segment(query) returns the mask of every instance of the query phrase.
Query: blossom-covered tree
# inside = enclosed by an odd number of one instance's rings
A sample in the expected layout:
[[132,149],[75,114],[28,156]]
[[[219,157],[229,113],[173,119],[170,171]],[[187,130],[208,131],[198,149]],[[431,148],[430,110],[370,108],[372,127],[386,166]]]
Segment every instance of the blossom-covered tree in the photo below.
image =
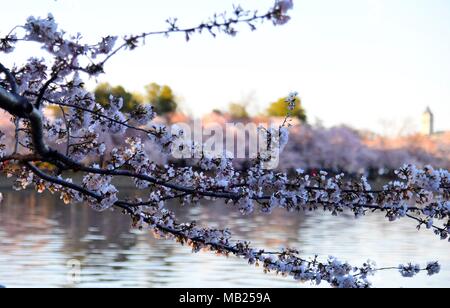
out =
[[[270,104],[266,112],[268,116],[281,117],[285,116],[286,110],[286,102],[285,104],[286,98],[281,98],[276,101]],[[301,100],[297,97],[292,108],[291,115],[292,116],[296,118],[297,118],[303,122],[306,122],[307,118],[306,112],[302,105],[301,104]]]
[[[447,169],[450,165],[450,143],[442,139],[432,140],[425,136],[414,136],[404,137],[403,140],[390,139],[383,137],[369,138],[362,136],[360,132],[345,126],[327,128],[304,125],[290,128],[290,141],[283,153],[283,158],[280,162],[280,170],[294,170],[300,167],[308,171],[321,169],[336,173],[345,172],[351,174],[362,174],[373,176],[394,170],[403,164],[411,164],[423,167],[427,165]],[[434,146],[435,144],[441,147]]]
[[151,83],[145,87],[147,93],[146,98],[152,105],[154,109],[159,115],[163,115],[174,112],[177,110],[178,105],[177,100],[172,90],[169,86],[165,85],[160,85],[156,83]]
[[[201,33],[236,35],[241,25],[249,26],[253,31],[260,22],[269,21],[276,25],[282,25],[289,21],[288,11],[293,7],[292,0],[276,0],[274,6],[264,13],[243,10],[240,6],[235,6],[231,14],[219,14],[193,28],[180,28],[175,20],[168,20],[169,29],[127,36],[121,39],[115,36],[104,37],[97,44],[84,44],[79,36],[70,36],[60,29],[52,15],[45,18],[30,17],[24,25],[15,28],[0,40],[0,52],[12,53],[22,40],[39,44],[50,55],[45,59],[31,58],[21,66],[7,68],[0,64],[4,79],[0,79],[0,108],[8,113],[15,128],[12,145],[0,145],[1,172],[14,180],[14,189],[19,190],[32,186],[40,193],[47,191],[60,195],[64,204],[85,203],[97,211],[116,210],[130,216],[134,227],[152,230],[158,236],[190,245],[195,253],[204,249],[227,255],[234,255],[245,259],[251,264],[261,264],[266,271],[281,273],[300,281],[308,281],[319,285],[323,280],[336,287],[370,287],[369,276],[380,270],[398,269],[403,276],[410,277],[422,271],[432,275],[440,271],[440,265],[435,261],[423,266],[411,264],[379,269],[370,260],[356,267],[333,257],[322,259],[318,256],[302,257],[297,249],[287,248],[276,252],[252,247],[249,242],[232,240],[231,231],[199,226],[194,222],[179,222],[173,213],[164,207],[168,200],[177,200],[184,205],[195,205],[201,200],[224,200],[225,204],[245,215],[257,210],[267,214],[278,208],[293,212],[323,209],[335,215],[345,211],[351,211],[358,217],[371,213],[381,212],[391,221],[403,218],[410,219],[431,230],[444,240],[448,239],[450,228],[450,172],[429,167],[419,169],[411,165],[406,165],[397,170],[398,180],[387,183],[381,190],[373,190],[365,178],[355,181],[347,180],[343,174],[331,176],[322,171],[311,177],[298,168],[293,176],[266,169],[265,162],[286,145],[288,139],[289,115],[280,127],[263,130],[268,140],[268,151],[262,151],[245,171],[234,170],[232,159],[225,155],[218,157],[210,155],[201,144],[181,144],[202,154],[189,168],[156,163],[147,153],[145,143],[152,141],[162,154],[168,154],[174,144],[180,146],[181,132],[175,133],[167,127],[153,123],[155,113],[150,105],[140,105],[129,113],[122,112],[123,98],[110,96],[108,106],[102,106],[84,86],[84,79],[104,73],[105,64],[119,52],[136,49],[152,36],[182,33],[188,41],[193,35]],[[122,197],[112,180],[119,177],[131,180],[145,197]],[[105,141],[112,135],[122,135],[129,130],[135,132],[134,136],[125,140],[120,146],[109,146]],[[61,109],[61,118],[48,119],[42,111],[48,106],[56,106]],[[298,97],[294,93],[286,98],[286,104],[292,110]],[[78,182],[66,176],[82,173],[82,180]]]
[[112,86],[108,83],[101,83],[95,88],[94,93],[96,102],[100,103],[102,106],[107,107],[109,104],[109,97],[112,95],[117,97],[121,97],[123,99],[123,103],[122,112],[130,112],[137,108],[138,105],[144,103],[142,99],[139,96],[129,92],[122,86]]

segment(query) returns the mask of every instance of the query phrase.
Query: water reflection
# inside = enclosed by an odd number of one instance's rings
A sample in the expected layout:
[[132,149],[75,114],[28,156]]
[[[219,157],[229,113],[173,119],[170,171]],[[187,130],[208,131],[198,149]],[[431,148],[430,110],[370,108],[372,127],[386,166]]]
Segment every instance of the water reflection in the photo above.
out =
[[[234,258],[218,257],[208,253],[192,254],[189,248],[180,246],[172,241],[156,240],[149,234],[130,229],[130,219],[116,212],[96,213],[84,206],[65,206],[54,196],[36,194],[32,192],[6,192],[4,202],[0,209],[0,283],[10,287],[35,287],[39,286],[62,287],[234,287],[304,287],[310,285],[303,285],[289,279],[261,273],[260,269],[248,266],[245,261]],[[194,220],[220,228],[231,227],[236,239],[250,239],[255,246],[276,249],[287,246],[299,248],[307,256],[318,254],[325,257],[332,254],[358,264],[370,258],[376,260],[379,266],[392,265],[412,261],[424,262],[439,259],[444,269],[440,275],[428,278],[424,273],[417,279],[404,279],[394,272],[379,274],[373,278],[375,286],[397,287],[402,286],[433,286],[450,287],[450,248],[448,243],[439,241],[435,236],[426,231],[417,232],[412,222],[387,223],[381,216],[372,216],[357,220],[350,216],[334,217],[321,213],[301,215],[278,211],[269,216],[259,215],[244,217],[219,203],[200,207],[183,208],[178,206],[172,206],[179,218],[186,221]],[[80,260],[82,265],[81,284],[73,285],[67,281],[67,262],[72,259]]]

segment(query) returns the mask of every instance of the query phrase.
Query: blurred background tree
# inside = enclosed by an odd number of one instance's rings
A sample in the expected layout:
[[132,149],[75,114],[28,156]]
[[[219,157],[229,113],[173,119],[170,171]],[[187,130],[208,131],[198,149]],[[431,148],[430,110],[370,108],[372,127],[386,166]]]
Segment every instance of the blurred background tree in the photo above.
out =
[[247,119],[250,117],[247,111],[247,105],[243,103],[230,103],[228,107],[228,111],[232,119],[237,120]]
[[[268,116],[277,117],[285,117],[288,110],[288,106],[286,102],[286,97],[283,97],[272,103],[271,103],[266,112]],[[307,121],[307,118],[305,109],[301,106],[301,102],[300,98],[296,98],[296,105],[294,109],[291,113],[292,116],[297,118],[302,121],[305,122]]]
[[140,104],[144,104],[144,99],[142,95],[129,92],[122,86],[118,85],[113,87],[108,83],[100,83],[96,88],[94,92],[96,101],[103,106],[107,106],[109,103],[109,99],[110,95],[123,98],[123,107],[122,112],[130,112],[136,108]]
[[178,107],[177,99],[174,94],[172,89],[166,85],[160,85],[156,83],[151,83],[145,87],[146,93],[145,98],[153,105],[154,109],[158,115],[164,115],[175,112]]

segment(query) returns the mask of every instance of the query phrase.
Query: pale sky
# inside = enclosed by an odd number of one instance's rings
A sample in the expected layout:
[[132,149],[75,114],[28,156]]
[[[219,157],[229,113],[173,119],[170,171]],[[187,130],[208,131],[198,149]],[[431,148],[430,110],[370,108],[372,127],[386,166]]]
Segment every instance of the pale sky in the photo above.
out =
[[[291,22],[281,28],[266,24],[253,33],[245,29],[235,38],[222,36],[214,39],[207,35],[196,36],[187,44],[182,35],[169,38],[150,38],[146,45],[132,52],[125,52],[112,59],[100,80],[123,85],[133,91],[143,91],[143,86],[153,81],[170,85],[182,99],[184,107],[198,117],[216,108],[225,108],[230,101],[239,101],[249,98],[253,100],[252,111],[263,111],[270,102],[294,90],[298,91],[311,121],[320,118],[327,127],[344,123],[357,128],[385,132],[388,127],[394,131],[405,125],[408,130],[419,129],[421,114],[428,105],[435,114],[437,130],[450,130],[450,0],[294,0]],[[4,5],[0,26],[0,35],[8,31],[15,25],[23,23],[28,15],[45,16],[50,11],[62,28],[71,33],[81,32],[87,40],[92,42],[105,35],[112,34],[119,35],[164,29],[166,17],[178,17],[182,25],[195,25],[216,12],[227,10],[234,4],[240,4],[245,8],[265,10],[273,4],[273,0],[129,0],[125,1],[87,0],[14,0]],[[23,48],[20,53],[0,59],[7,64],[22,61],[23,57],[38,55],[33,49]]]

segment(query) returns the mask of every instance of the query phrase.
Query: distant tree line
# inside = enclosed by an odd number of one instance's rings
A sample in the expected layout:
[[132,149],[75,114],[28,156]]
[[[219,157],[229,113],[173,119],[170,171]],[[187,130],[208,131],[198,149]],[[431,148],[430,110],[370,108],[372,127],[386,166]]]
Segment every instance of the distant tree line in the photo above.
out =
[[[161,85],[157,83],[151,83],[145,86],[145,94],[127,91],[125,87],[120,85],[114,86],[108,83],[101,83],[96,88],[94,92],[96,101],[106,107],[109,103],[109,99],[110,95],[123,98],[124,102],[123,111],[130,112],[136,108],[140,104],[144,104],[151,103],[158,115],[163,116],[177,111],[178,107],[178,101],[171,87],[167,85]],[[228,105],[228,112],[232,119],[239,120],[249,119],[251,117],[248,111],[249,102],[233,102]],[[286,97],[282,97],[277,100],[269,104],[263,115],[271,117],[281,117],[285,116],[287,112]],[[292,117],[297,118],[303,122],[307,121],[306,111],[302,105],[300,98],[297,98],[295,107],[291,112]],[[216,109],[216,112],[222,112]]]
[[113,86],[108,83],[101,83],[95,88],[94,92],[96,101],[106,107],[109,103],[109,97],[112,95],[118,97],[122,97],[124,105],[122,110],[125,112],[130,112],[136,108],[140,104],[151,104],[158,115],[165,115],[176,111],[178,107],[178,100],[170,86],[151,83],[145,86],[145,94],[127,91],[122,85]]
[[[263,113],[263,115],[271,117],[284,117],[288,111],[288,107],[286,104],[286,97],[282,97],[274,102],[270,103],[266,110]],[[248,102],[237,103],[233,102],[228,105],[228,112],[233,119],[239,120],[251,118],[248,112]],[[306,112],[304,108],[301,103],[301,99],[297,97],[295,103],[294,109],[290,111],[291,117],[296,118],[305,123],[307,121],[307,117]]]

